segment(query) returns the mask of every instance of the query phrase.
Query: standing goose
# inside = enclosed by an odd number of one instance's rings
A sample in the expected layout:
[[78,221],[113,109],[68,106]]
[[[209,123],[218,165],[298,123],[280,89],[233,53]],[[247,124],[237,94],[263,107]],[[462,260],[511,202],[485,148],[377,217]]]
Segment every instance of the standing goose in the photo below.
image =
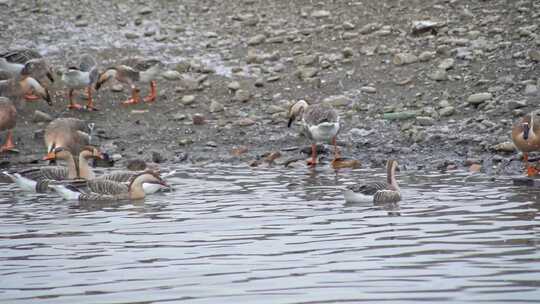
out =
[[80,59],[79,67],[73,66],[69,67],[62,75],[62,81],[69,90],[68,96],[69,102],[68,109],[82,109],[83,107],[73,101],[73,94],[76,89],[86,89],[87,95],[88,97],[87,104],[84,108],[91,111],[97,110],[94,105],[92,95],[92,85],[96,82],[99,75],[98,73],[97,64],[94,58],[87,54],[83,54]]
[[74,155],[78,155],[83,147],[90,143],[94,125],[93,123],[88,124],[82,120],[74,118],[57,118],[48,124],[45,130],[44,139],[47,149],[47,153],[54,151],[55,148],[61,147],[65,148]]
[[95,158],[102,158],[101,154],[97,148],[90,146],[83,149],[80,153],[78,162],[76,162],[71,153],[67,150],[63,148],[57,148],[52,152],[48,153],[43,160],[59,159],[65,161],[67,166],[46,166],[10,172],[2,172],[13,180],[22,190],[36,192],[45,192],[51,180],[61,180],[81,178],[86,179],[91,179],[95,177],[91,169],[88,165],[88,160]]
[[523,152],[523,160],[525,164],[526,174],[530,177],[534,176],[538,174],[538,169],[528,164],[528,153],[538,151],[540,151],[540,112],[536,111],[526,115],[513,125],[512,130],[512,139],[516,147]]
[[336,137],[340,129],[339,117],[336,111],[328,104],[324,104],[309,105],[305,100],[301,100],[289,106],[288,117],[288,127],[290,127],[295,119],[300,119],[302,128],[301,131],[312,142],[312,159],[307,164],[313,167],[317,164],[317,143],[326,143],[331,142],[334,146],[334,163],[339,157],[339,151],[336,142]]
[[133,200],[144,199],[145,193],[143,186],[145,184],[157,184],[165,187],[169,187],[167,183],[154,171],[145,171],[135,175],[134,175],[128,185],[123,184],[110,181],[102,181],[94,185],[92,191],[85,192],[73,185],[52,184],[48,186],[53,189],[58,193],[66,200],[93,201],[106,201]]
[[[39,81],[43,81],[45,77],[49,79],[49,81],[54,82],[53,74],[52,74],[50,66],[46,60],[37,51],[30,49],[19,49],[15,50],[7,51],[0,54],[0,71],[9,78],[15,78],[21,76],[29,76]],[[28,100],[36,100],[40,97],[28,94],[24,97]]]
[[0,152],[10,151],[15,148],[13,141],[13,129],[15,128],[17,116],[17,111],[13,101],[17,102],[26,93],[32,90],[38,94],[42,98],[46,100],[49,105],[52,105],[52,103],[48,90],[42,87],[38,81],[30,77],[26,77],[22,78],[19,77],[6,80],[0,82],[0,96],[6,96],[0,99],[0,131],[8,130],[7,136],[4,144],[0,148]]
[[367,202],[380,203],[394,203],[400,201],[401,199],[400,189],[397,182],[395,174],[398,164],[396,160],[388,160],[386,167],[387,169],[387,182],[378,182],[366,184],[359,184],[348,186],[344,194],[346,203],[363,203]]
[[133,58],[125,61],[123,64],[108,68],[106,71],[99,75],[95,88],[97,90],[107,81],[113,77],[117,80],[130,86],[131,90],[131,98],[121,103],[125,105],[136,104],[141,101],[140,94],[140,90],[137,86],[137,83],[150,83],[150,94],[143,99],[147,103],[154,102],[157,96],[157,85],[156,80],[160,71],[160,61],[152,59],[147,60],[139,58]]

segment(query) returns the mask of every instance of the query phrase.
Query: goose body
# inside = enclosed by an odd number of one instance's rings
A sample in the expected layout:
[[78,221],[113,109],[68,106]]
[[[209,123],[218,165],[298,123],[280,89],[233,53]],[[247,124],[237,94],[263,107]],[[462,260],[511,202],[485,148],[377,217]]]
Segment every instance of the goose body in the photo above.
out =
[[161,64],[158,60],[137,58],[133,58],[125,61],[121,64],[109,68],[99,76],[95,87],[97,91],[104,83],[113,78],[131,87],[131,98],[128,100],[123,102],[122,104],[134,104],[139,103],[141,100],[139,93],[138,83],[150,83],[150,94],[144,98],[144,102],[154,102],[157,96],[157,85],[156,80],[161,70]]
[[365,203],[369,202],[378,203],[394,203],[401,200],[401,193],[395,176],[395,172],[397,168],[397,161],[393,160],[389,160],[387,163],[387,180],[385,181],[363,184],[357,184],[348,186],[344,193],[345,201],[349,203]]
[[46,77],[50,82],[54,82],[54,80],[50,66],[44,58],[37,51],[30,49],[19,49],[5,52],[0,54],[0,70],[9,78],[15,78],[19,76],[29,76],[34,78],[39,81],[43,81]]
[[127,186],[124,184],[108,180],[95,180],[85,182],[86,191],[73,184],[66,185],[58,184],[49,185],[49,187],[53,189],[62,196],[65,200],[94,201],[108,201],[129,200],[144,199],[146,194],[143,188],[143,184],[158,184],[162,186],[168,187],[164,180],[156,172],[150,171],[144,171],[133,176]]
[[44,141],[47,148],[47,152],[52,152],[55,148],[60,147],[66,148],[71,154],[78,155],[83,147],[90,144],[93,128],[93,123],[89,124],[82,120],[74,118],[57,118],[48,124],[45,130]]
[[526,172],[527,176],[533,176],[538,174],[538,170],[528,164],[528,153],[540,151],[540,112],[537,111],[526,115],[514,124],[512,128],[511,136],[516,148],[523,152],[523,161],[525,162]]
[[309,164],[313,166],[317,163],[317,143],[332,143],[334,146],[334,161],[339,158],[339,153],[336,142],[336,138],[341,128],[339,116],[335,110],[329,104],[321,104],[309,105],[305,100],[301,100],[293,104],[289,109],[288,116],[289,118],[288,127],[291,127],[293,121],[299,118],[301,126],[301,132],[312,142],[312,158]]
[[91,110],[97,110],[94,106],[92,95],[92,86],[97,80],[99,75],[97,63],[93,57],[87,54],[85,54],[80,57],[78,66],[72,66],[62,73],[62,81],[69,91],[68,96],[69,102],[68,109],[81,109],[82,106],[74,102],[73,100],[74,90],[86,89],[88,97],[87,103],[84,109]]

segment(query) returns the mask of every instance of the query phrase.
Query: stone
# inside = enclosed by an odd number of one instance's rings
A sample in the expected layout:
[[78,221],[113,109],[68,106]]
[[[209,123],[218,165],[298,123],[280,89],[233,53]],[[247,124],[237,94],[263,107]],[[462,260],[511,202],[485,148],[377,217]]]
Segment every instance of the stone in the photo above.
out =
[[343,26],[344,30],[354,30],[355,28],[355,24],[351,23],[353,22],[345,21],[342,26]]
[[497,152],[501,152],[510,153],[515,152],[516,148],[514,144],[512,142],[508,141],[507,142],[503,142],[495,145],[491,147],[491,149]]
[[139,34],[132,32],[127,32],[123,35],[128,39],[130,39],[130,40],[139,38]]
[[529,50],[528,53],[528,57],[532,60],[538,62],[540,62],[540,50]]
[[50,115],[46,113],[39,110],[36,110],[33,115],[32,121],[37,123],[40,122],[49,122],[53,120],[53,117]]
[[194,95],[186,95],[182,97],[181,102],[184,105],[189,105],[195,102],[195,98],[196,99]]
[[248,39],[247,44],[251,46],[258,45],[264,42],[266,38],[265,35],[261,34],[258,34]]
[[202,125],[206,123],[205,116],[199,113],[196,113],[192,115],[192,121],[193,125]]
[[448,79],[448,75],[445,69],[436,69],[436,70],[429,74],[428,75],[429,78],[436,81],[443,81]]
[[147,15],[152,13],[153,12],[152,8],[146,6],[142,8],[137,12],[141,15]]
[[329,11],[325,10],[316,10],[311,13],[311,17],[316,18],[323,18],[328,17],[332,14]]
[[353,56],[354,55],[354,51],[351,47],[347,47],[343,49],[342,52],[344,58],[349,58]]
[[331,105],[335,107],[340,107],[349,105],[350,101],[350,99],[344,95],[334,95],[336,96],[331,96],[324,99],[323,102]]
[[416,120],[421,126],[430,126],[434,125],[435,121],[432,117],[426,116],[418,116],[417,115]]
[[404,120],[408,119],[415,118],[417,115],[416,111],[405,111],[403,112],[396,112],[384,113],[383,115],[383,119],[388,120]]
[[237,91],[241,86],[239,82],[237,81],[232,81],[234,82],[230,82],[227,86],[227,88],[233,91]]
[[425,62],[430,60],[434,58],[436,54],[436,52],[427,51],[423,51],[418,57],[419,61]]
[[527,105],[527,100],[510,100],[506,102],[508,109],[513,110],[526,107]]
[[360,91],[364,93],[373,94],[377,92],[377,89],[375,87],[369,86],[364,86],[360,88]]
[[177,71],[173,70],[167,70],[169,71],[165,71],[162,75],[163,78],[167,80],[172,81],[178,80],[181,78],[181,74]]
[[383,26],[379,23],[370,23],[365,25],[359,30],[360,34],[366,35],[376,31],[380,29]]
[[84,27],[88,26],[88,22],[85,20],[78,20],[75,22],[75,26],[78,27]]
[[451,69],[454,65],[455,60],[452,58],[448,58],[443,60],[439,63],[438,68],[443,70],[447,70]]
[[255,120],[254,120],[250,118],[241,118],[235,122],[235,125],[243,127],[248,126],[254,125],[256,123]]
[[478,93],[470,95],[467,99],[467,102],[470,104],[474,105],[478,105],[484,102],[493,98],[492,94],[487,92],[482,92],[484,93]]
[[404,65],[414,63],[418,61],[418,57],[413,54],[409,53],[399,53],[394,55],[392,62],[396,65]]
[[235,101],[244,102],[244,103],[249,101],[251,98],[251,94],[249,91],[241,89],[240,89],[236,91],[234,96],[233,98]]
[[530,96],[536,96],[538,93],[538,87],[536,85],[532,84],[527,84],[524,90],[524,94]]
[[297,73],[300,79],[306,79],[311,78],[317,75],[318,73],[318,69],[314,67],[302,67],[298,69]]
[[209,107],[209,111],[212,113],[220,112],[224,111],[224,105],[217,101],[213,100],[210,105]]
[[452,106],[448,106],[443,108],[439,111],[440,116],[445,117],[447,117],[453,115],[455,112],[455,108]]

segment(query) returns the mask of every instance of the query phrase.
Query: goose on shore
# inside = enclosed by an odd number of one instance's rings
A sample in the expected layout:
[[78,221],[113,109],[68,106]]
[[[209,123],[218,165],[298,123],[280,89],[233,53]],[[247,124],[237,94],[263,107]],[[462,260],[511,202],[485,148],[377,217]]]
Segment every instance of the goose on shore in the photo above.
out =
[[299,119],[301,123],[301,132],[311,141],[312,151],[312,157],[308,164],[313,167],[317,164],[317,143],[332,143],[334,146],[334,158],[333,162],[340,158],[339,154],[339,150],[336,143],[336,137],[340,130],[340,120],[338,114],[332,106],[324,103],[320,104],[310,105],[304,100],[300,100],[289,107],[288,116],[289,117],[288,126],[289,128],[295,120]]
[[383,181],[364,184],[357,184],[348,186],[344,194],[346,203],[364,203],[368,202],[379,203],[393,203],[401,200],[400,188],[399,187],[396,178],[396,171],[398,168],[398,163],[394,160],[388,160],[386,167],[387,175],[387,180]]
[[[94,105],[94,101],[92,97],[92,86],[96,82],[99,75],[97,64],[94,58],[88,54],[84,54],[79,58],[79,62],[78,66],[70,66],[67,70],[62,73],[61,79],[63,83],[69,90],[68,96],[69,102],[68,109],[85,109],[90,111],[94,111],[98,109]],[[87,103],[84,107],[73,101],[74,90],[86,89],[87,97]]]
[[75,118],[57,118],[48,124],[45,129],[44,138],[44,142],[48,153],[59,147],[65,148],[74,155],[78,155],[82,148],[90,144],[94,127],[94,123],[88,123],[83,120]]
[[528,154],[531,152],[536,152],[540,151],[540,111],[536,111],[526,115],[523,117],[513,125],[511,135],[513,141],[515,145],[523,154],[523,160],[525,164],[526,172],[527,176],[531,177],[537,175],[539,171],[533,166],[529,165],[528,160]]

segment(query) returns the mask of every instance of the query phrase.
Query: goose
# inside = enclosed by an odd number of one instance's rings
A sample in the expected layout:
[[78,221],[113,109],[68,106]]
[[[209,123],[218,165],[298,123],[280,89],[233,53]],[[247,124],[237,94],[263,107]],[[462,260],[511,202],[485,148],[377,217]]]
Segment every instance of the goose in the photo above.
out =
[[58,159],[66,161],[67,166],[45,166],[27,169],[19,171],[2,172],[20,187],[22,190],[41,193],[46,191],[48,185],[51,180],[61,180],[81,178],[86,179],[92,179],[96,177],[88,165],[88,160],[94,158],[101,158],[103,154],[95,147],[91,146],[87,146],[80,152],[78,162],[76,163],[71,153],[64,148],[60,147],[49,153],[43,159],[45,160]]
[[143,99],[146,103],[154,102],[157,96],[157,84],[155,79],[157,78],[161,68],[161,63],[157,60],[151,59],[133,58],[125,61],[121,64],[116,66],[110,67],[100,74],[96,83],[95,88],[98,91],[102,85],[110,79],[114,78],[119,81],[128,85],[131,87],[131,98],[121,103],[124,105],[136,104],[142,101],[139,94],[141,90],[137,87],[137,83],[150,83],[150,94]]
[[142,185],[147,184],[157,184],[164,187],[170,187],[155,171],[145,171],[137,174],[132,177],[128,185],[107,180],[86,182],[85,184],[90,191],[84,191],[73,184],[63,184],[53,183],[48,186],[51,188],[67,200],[90,201],[107,201],[130,200],[135,200],[144,199],[146,195]]
[[0,81],[0,96],[6,96],[0,98],[0,131],[4,131],[7,130],[7,134],[5,142],[0,148],[0,152],[14,151],[15,147],[13,140],[13,130],[16,126],[17,112],[14,101],[18,101],[27,92],[33,90],[41,98],[45,99],[48,104],[52,106],[52,101],[50,96],[48,90],[41,86],[40,83],[31,77],[25,77],[21,79],[21,77]]
[[366,184],[356,184],[347,187],[344,194],[346,203],[364,203],[368,202],[379,203],[394,203],[401,200],[400,188],[399,187],[396,178],[395,173],[398,168],[398,164],[396,160],[388,160],[386,165],[387,173],[387,178],[386,182],[377,182]]
[[322,104],[309,105],[305,100],[301,100],[289,106],[288,115],[288,127],[291,127],[292,123],[297,119],[299,119],[301,123],[301,132],[312,142],[312,157],[308,164],[313,167],[317,165],[317,143],[326,143],[331,142],[334,146],[334,158],[333,162],[340,158],[336,142],[336,137],[340,130],[340,119],[337,113],[330,105],[322,103]]
[[[29,76],[39,81],[43,81],[45,77],[52,83],[54,80],[53,73],[51,72],[51,68],[47,61],[37,51],[30,49],[17,49],[4,52],[0,54],[0,70],[5,77],[11,78],[15,78],[19,76]],[[28,93],[25,97],[28,100],[38,100],[40,97]]]
[[75,118],[57,118],[49,123],[45,129],[44,138],[45,145],[47,148],[47,153],[51,152],[56,148],[61,147],[65,148],[74,155],[78,155],[83,147],[89,145],[92,139],[94,127],[94,123],[88,123],[83,120]]
[[[79,66],[70,66],[66,71],[62,73],[61,79],[64,84],[69,90],[68,96],[69,102],[68,109],[85,109],[91,111],[96,111],[92,96],[92,85],[96,82],[99,75],[96,62],[94,58],[87,54],[83,54],[79,60]],[[84,107],[73,101],[73,94],[76,89],[86,89],[88,98],[87,103]]]
[[528,164],[528,154],[531,152],[540,151],[540,110],[526,115],[523,117],[513,125],[511,135],[513,142],[518,149],[523,152],[523,160],[525,164],[526,172],[527,176],[531,177],[538,174],[538,169]]

